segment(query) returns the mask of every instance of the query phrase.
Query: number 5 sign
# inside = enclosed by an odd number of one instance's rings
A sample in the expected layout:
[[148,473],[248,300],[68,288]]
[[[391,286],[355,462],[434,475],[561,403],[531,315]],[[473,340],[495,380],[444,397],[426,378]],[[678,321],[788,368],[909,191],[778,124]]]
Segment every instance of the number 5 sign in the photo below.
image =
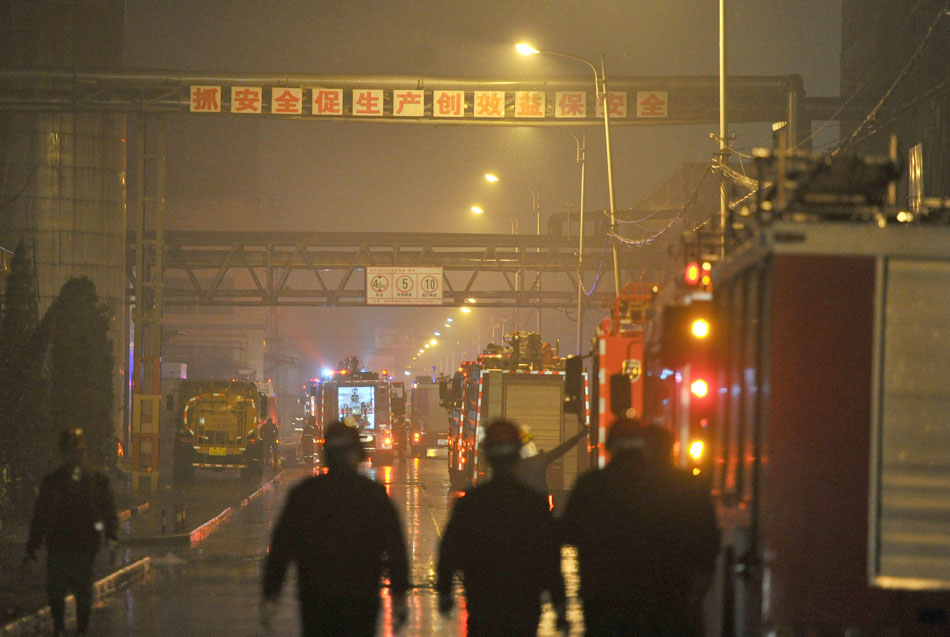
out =
[[443,271],[441,267],[366,267],[366,305],[439,305],[443,303],[442,295]]

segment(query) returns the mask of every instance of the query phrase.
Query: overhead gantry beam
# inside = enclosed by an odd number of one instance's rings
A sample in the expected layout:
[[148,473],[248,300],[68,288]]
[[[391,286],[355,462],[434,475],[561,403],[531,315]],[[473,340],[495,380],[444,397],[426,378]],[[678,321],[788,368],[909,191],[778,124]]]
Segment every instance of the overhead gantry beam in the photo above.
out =
[[[473,297],[479,306],[575,308],[577,303],[577,237],[550,235],[504,235],[445,233],[438,234],[326,232],[292,233],[166,231],[164,238],[164,301],[167,306],[361,306],[366,304],[365,268],[372,266],[434,266],[443,268],[443,305],[461,305]],[[598,271],[602,274],[589,300],[596,304],[611,297],[610,267],[602,267],[602,261],[611,259],[601,236],[585,239],[584,280],[586,288],[593,287]],[[664,268],[663,262],[650,263],[638,258],[636,269]],[[652,252],[642,253],[649,260]]]
[[[507,117],[477,118],[471,112],[459,117],[394,117],[391,111],[381,117],[354,117],[350,109],[335,115],[320,114],[318,118],[305,109],[299,115],[271,113],[270,104],[275,92],[293,86],[309,92],[314,87],[330,87],[343,90],[345,96],[355,90],[374,89],[387,93],[409,89],[424,92],[431,101],[431,91],[461,91],[470,105],[475,91],[502,91],[514,96],[516,91],[540,91],[549,95],[550,109],[558,92],[580,91],[593,95],[593,82],[589,76],[576,76],[517,80],[442,76],[249,73],[131,69],[118,71],[35,68],[0,70],[0,111],[122,112],[127,113],[191,113],[191,88],[211,86],[221,89],[220,116],[229,116],[230,87],[262,87],[263,108],[257,116],[315,121],[342,120],[409,124],[507,126],[583,126],[603,123],[592,108],[581,118],[553,118],[550,113],[543,117],[515,119]],[[628,95],[626,113],[612,113],[611,122],[617,126],[716,123],[719,116],[719,76],[608,76],[609,91]],[[853,108],[864,116],[863,105],[843,104],[840,98],[806,97],[800,75],[784,76],[730,76],[726,79],[730,122],[769,122],[779,120],[806,120],[848,116]],[[662,115],[638,112],[640,96],[663,95],[666,102]]]

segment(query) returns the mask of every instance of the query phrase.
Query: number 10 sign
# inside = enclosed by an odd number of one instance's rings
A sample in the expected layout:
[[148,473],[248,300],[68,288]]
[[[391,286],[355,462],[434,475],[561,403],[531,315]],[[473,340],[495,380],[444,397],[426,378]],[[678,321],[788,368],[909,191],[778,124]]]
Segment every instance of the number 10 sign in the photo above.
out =
[[439,267],[366,267],[366,305],[442,305],[443,268]]

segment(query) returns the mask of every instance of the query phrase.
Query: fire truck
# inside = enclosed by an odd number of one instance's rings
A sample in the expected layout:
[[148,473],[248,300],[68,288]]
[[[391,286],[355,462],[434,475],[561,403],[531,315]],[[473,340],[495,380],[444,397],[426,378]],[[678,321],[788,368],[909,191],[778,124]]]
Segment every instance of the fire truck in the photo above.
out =
[[176,480],[192,480],[195,468],[212,470],[239,469],[243,479],[260,479],[262,472],[259,428],[270,417],[277,423],[275,394],[271,382],[239,381],[182,380],[176,392],[168,395],[168,408],[175,415],[176,439],[174,454],[174,471]]
[[[450,382],[444,382],[441,387],[443,402],[449,409],[448,470],[453,489],[462,489],[479,483],[488,477],[488,465],[478,447],[488,424],[496,418],[506,418],[530,430],[536,446],[541,450],[553,449],[589,424],[589,401],[587,394],[586,373],[583,378],[585,400],[579,419],[565,412],[565,372],[560,359],[545,359],[540,335],[534,332],[516,332],[505,336],[505,346],[490,345],[475,361],[464,361]],[[586,444],[579,444],[549,467],[547,478],[555,501],[560,501],[580,472],[586,471],[589,451]]]
[[[773,153],[761,160],[760,181],[773,184],[753,205],[733,212],[726,257],[690,259],[680,290],[667,290],[652,301],[619,299],[612,320],[601,324],[594,353],[596,415],[602,442],[604,421],[631,408],[646,421],[670,426],[676,440],[676,463],[707,480],[716,507],[723,538],[715,583],[706,603],[706,635],[818,634],[950,635],[950,396],[946,381],[950,342],[950,211],[899,211],[894,205],[896,167],[892,160]],[[644,371],[638,382],[632,372],[642,342]],[[645,305],[646,313],[628,311]]]
[[[715,346],[663,354],[676,370],[690,365],[706,381],[711,404],[701,408],[707,431],[711,493],[716,503],[724,540],[708,617],[708,634],[855,634],[950,635],[950,427],[950,391],[946,382],[950,345],[950,214],[947,210],[899,211],[894,205],[896,166],[892,161],[846,157],[816,157],[774,154],[764,161],[762,180],[774,183],[768,194],[737,216],[735,244],[712,270],[713,291],[709,303],[664,324],[674,330],[706,315]],[[684,349],[683,338],[668,338],[663,346]]]
[[311,380],[308,401],[310,414],[314,416],[321,432],[329,422],[336,419],[349,423],[358,428],[361,442],[372,461],[377,465],[390,464],[394,460],[390,384],[387,373],[362,369],[358,362],[342,365],[327,378]]
[[440,391],[440,383],[447,379],[435,380],[428,376],[418,376],[410,387],[407,413],[409,417],[408,426],[409,448],[411,455],[427,457],[444,456],[448,451],[449,429],[449,414],[441,402]]

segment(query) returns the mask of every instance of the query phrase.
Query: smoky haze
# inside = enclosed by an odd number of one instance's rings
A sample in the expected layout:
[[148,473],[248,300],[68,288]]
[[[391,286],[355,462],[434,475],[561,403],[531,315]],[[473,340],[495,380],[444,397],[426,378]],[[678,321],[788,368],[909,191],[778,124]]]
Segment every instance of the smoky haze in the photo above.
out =
[[[532,187],[540,194],[543,232],[549,215],[577,209],[580,171],[575,160],[575,141],[561,131],[545,128],[252,120],[229,116],[171,116],[167,122],[167,228],[197,230],[381,231],[393,232],[510,232],[508,217],[516,217],[523,233],[536,229],[529,191],[520,187],[485,184],[481,174],[489,170]],[[647,3],[613,0],[508,2],[303,0],[126,1],[124,63],[131,68],[234,72],[473,77],[496,79],[578,78],[594,80],[586,65],[548,56],[518,57],[512,44],[521,40],[595,61],[605,54],[607,77],[645,75],[714,75],[718,73],[718,10],[716,3],[681,0]],[[727,2],[728,72],[733,75],[802,75],[807,95],[837,96],[840,47],[840,3],[825,1],[735,0]],[[281,330],[301,359],[300,374],[305,377],[351,353],[372,356],[377,327],[398,327],[411,334],[412,346],[384,355],[401,368],[420,340],[457,309],[281,309]],[[684,162],[708,162],[716,148],[708,135],[719,127],[712,125],[613,128],[612,132],[616,207],[631,207]],[[496,331],[534,327],[534,313],[523,311],[466,317],[456,333],[455,360],[472,356]],[[603,210],[608,204],[602,127],[589,127],[586,210]],[[542,332],[546,340],[562,339],[562,350],[574,350],[574,316],[551,310],[544,313]],[[770,145],[769,124],[731,126],[737,148]],[[837,127],[828,127],[815,140],[816,147],[836,140]],[[588,335],[603,313],[596,307],[585,317]],[[468,209],[477,202],[487,213],[475,218]]]

